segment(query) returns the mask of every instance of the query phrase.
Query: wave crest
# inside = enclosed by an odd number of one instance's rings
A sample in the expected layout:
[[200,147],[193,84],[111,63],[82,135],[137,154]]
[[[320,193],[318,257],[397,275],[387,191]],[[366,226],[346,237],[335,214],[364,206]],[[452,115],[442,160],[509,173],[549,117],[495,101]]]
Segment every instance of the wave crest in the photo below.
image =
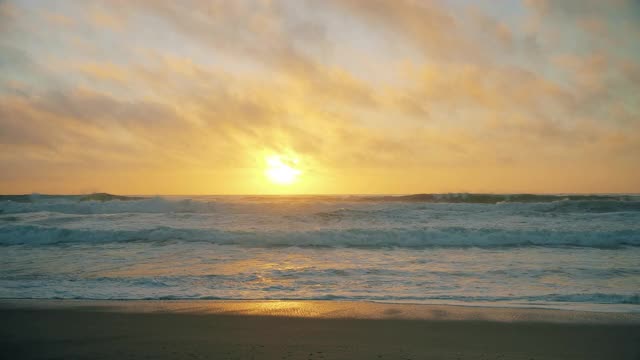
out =
[[601,231],[506,230],[502,229],[472,229],[455,227],[432,229],[357,229],[298,231],[226,231],[214,229],[197,229],[166,227],[138,230],[101,230],[58,228],[33,225],[18,225],[8,224],[0,234],[0,245],[14,245],[19,244],[36,245],[76,243],[106,243],[143,241],[150,242],[193,241],[224,245],[238,245],[252,247],[294,246],[301,247],[349,247],[382,248],[397,247],[406,248],[447,247],[469,247],[562,246],[609,248],[624,246],[640,246],[640,232],[631,230]]

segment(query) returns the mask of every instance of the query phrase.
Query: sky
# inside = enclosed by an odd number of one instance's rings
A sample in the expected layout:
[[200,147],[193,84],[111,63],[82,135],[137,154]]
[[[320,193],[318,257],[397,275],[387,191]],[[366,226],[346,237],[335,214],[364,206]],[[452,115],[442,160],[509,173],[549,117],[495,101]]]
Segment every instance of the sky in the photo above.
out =
[[[248,1],[150,0],[70,1],[0,0],[0,193],[68,193],[108,192],[123,194],[389,194],[467,192],[516,193],[640,193],[640,1],[634,0],[465,0],[262,0]],[[273,159],[290,171],[288,181],[273,181]]]

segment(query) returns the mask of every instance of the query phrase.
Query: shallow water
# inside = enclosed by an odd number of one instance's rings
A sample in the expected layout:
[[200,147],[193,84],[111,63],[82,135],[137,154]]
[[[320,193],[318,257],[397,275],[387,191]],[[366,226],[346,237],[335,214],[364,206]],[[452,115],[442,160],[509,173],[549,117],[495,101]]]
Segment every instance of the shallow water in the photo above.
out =
[[636,197],[567,199],[542,197],[528,202],[513,202],[508,198],[468,198],[452,197],[408,199],[381,197],[200,197],[155,198],[129,201],[82,201],[77,197],[31,197],[26,202],[4,199],[0,204],[0,298],[159,299],[318,299],[509,306],[532,306],[604,311],[640,311],[640,202]]

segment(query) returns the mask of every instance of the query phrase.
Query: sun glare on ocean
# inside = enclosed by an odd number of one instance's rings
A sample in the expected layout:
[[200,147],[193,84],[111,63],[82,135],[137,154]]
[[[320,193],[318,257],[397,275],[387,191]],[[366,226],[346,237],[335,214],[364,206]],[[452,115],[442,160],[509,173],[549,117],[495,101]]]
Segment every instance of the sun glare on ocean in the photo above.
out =
[[298,158],[279,155],[272,155],[265,158],[267,169],[266,167],[265,173],[267,177],[272,183],[280,185],[290,185],[297,181],[297,179],[301,172],[296,166],[297,166],[299,162]]

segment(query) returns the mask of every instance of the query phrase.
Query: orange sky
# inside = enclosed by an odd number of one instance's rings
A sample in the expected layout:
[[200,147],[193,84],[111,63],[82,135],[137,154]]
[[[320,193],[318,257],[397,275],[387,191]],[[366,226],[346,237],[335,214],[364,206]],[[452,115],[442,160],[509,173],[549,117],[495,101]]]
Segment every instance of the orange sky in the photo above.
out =
[[[405,193],[431,192],[640,193],[640,42],[640,3],[632,0],[500,1],[271,0],[239,1],[8,1],[0,3],[0,193],[82,193],[100,191],[125,194]],[[267,177],[267,157],[276,155],[299,161],[292,165],[300,173],[292,184],[276,184]]]

